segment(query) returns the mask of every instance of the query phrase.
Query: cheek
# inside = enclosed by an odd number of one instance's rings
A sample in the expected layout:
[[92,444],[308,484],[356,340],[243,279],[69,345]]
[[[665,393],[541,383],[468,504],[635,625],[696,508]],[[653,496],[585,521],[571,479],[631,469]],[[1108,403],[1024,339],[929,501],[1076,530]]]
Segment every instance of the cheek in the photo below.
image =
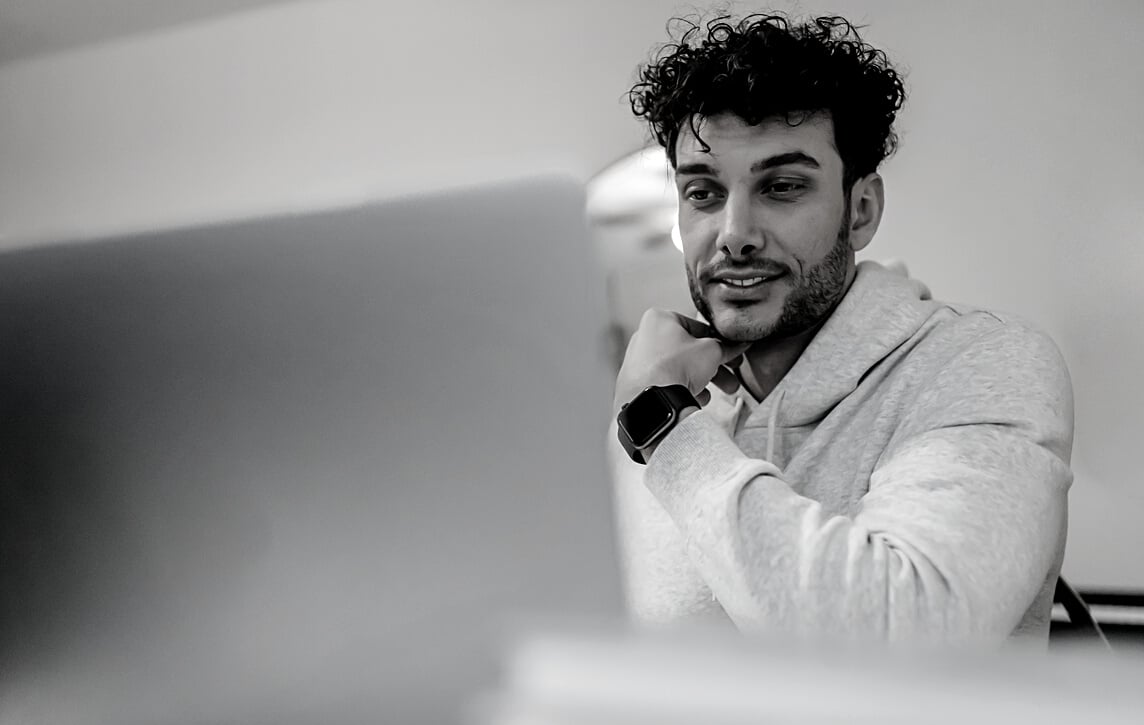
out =
[[710,258],[710,246],[704,241],[705,237],[695,229],[688,229],[681,224],[680,233],[683,255],[686,267],[693,272]]
[[812,214],[800,215],[784,221],[781,229],[776,229],[775,239],[782,248],[780,253],[800,271],[813,266],[826,257],[832,249],[838,236],[839,220],[824,212]]
[[693,269],[702,261],[701,247],[693,242],[689,241],[685,237],[683,241],[683,257],[688,268]]
[[700,276],[700,271],[705,261],[697,257],[688,255],[685,250],[683,265],[686,276],[689,286],[699,282]]
[[716,215],[689,216],[685,213],[681,213],[678,218],[679,230],[685,257],[690,261],[700,262],[710,258],[715,247],[716,241],[719,235],[719,223]]

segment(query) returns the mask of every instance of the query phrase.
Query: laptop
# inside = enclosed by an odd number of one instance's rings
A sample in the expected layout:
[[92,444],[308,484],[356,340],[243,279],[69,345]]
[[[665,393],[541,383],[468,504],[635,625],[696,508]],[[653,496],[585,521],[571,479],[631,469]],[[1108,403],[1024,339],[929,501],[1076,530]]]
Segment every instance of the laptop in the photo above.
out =
[[501,635],[525,617],[613,622],[623,613],[604,448],[612,386],[602,284],[589,244],[579,183],[546,177],[400,199],[354,208],[8,252],[0,257],[0,597],[3,606],[0,722],[131,723],[456,722],[468,695],[495,682]]

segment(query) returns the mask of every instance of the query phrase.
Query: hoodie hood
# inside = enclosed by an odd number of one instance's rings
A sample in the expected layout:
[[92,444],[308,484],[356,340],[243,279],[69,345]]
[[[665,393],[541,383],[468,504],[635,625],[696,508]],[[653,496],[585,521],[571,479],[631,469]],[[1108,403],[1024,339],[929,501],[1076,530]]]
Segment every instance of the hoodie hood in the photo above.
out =
[[854,391],[867,372],[915,334],[941,305],[933,301],[926,286],[872,261],[862,261],[857,267],[855,279],[843,299],[776,388],[760,403],[755,403],[747,392],[742,390],[727,402],[737,415],[748,414],[747,425],[797,427],[817,423],[842,400]]

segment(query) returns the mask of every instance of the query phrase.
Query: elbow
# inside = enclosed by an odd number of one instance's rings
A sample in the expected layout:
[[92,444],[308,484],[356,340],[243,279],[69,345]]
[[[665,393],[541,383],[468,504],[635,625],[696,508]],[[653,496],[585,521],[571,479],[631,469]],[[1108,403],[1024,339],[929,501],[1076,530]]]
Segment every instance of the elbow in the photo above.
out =
[[[960,646],[1004,640],[1010,629],[986,616],[972,596],[972,586],[943,571],[913,548],[855,528],[850,530],[845,562],[836,562],[843,571],[821,572],[815,577],[805,570],[800,582],[799,598],[816,604],[798,610],[803,614],[799,630],[837,635],[845,639],[869,641],[893,645],[927,644]],[[831,581],[840,590],[830,592]]]
[[884,621],[884,639],[891,644],[928,644],[958,647],[991,647],[1003,644],[1018,622],[1001,612],[989,601],[978,594],[982,589],[951,573],[944,572],[924,558],[912,556],[901,550],[890,549],[888,556],[889,570],[885,580],[883,617]]

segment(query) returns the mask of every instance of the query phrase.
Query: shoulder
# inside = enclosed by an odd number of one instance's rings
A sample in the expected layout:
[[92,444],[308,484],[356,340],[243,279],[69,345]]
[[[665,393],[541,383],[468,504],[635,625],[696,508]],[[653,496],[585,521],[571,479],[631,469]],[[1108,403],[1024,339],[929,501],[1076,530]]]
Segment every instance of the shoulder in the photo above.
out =
[[906,415],[907,426],[928,428],[934,425],[946,427],[986,424],[1024,431],[1034,438],[1065,450],[1071,449],[1073,421],[1072,385],[1066,362],[1056,343],[1043,329],[1018,316],[950,306],[948,316],[932,328],[919,348],[928,347],[925,374]]
[[1019,369],[1029,369],[1051,374],[1052,380],[1068,377],[1067,364],[1058,346],[1047,332],[1027,319],[1014,314],[991,311],[965,305],[942,303],[931,319],[916,348],[918,352],[926,352],[938,369],[950,366],[965,368],[981,373],[993,371],[1001,374]]

